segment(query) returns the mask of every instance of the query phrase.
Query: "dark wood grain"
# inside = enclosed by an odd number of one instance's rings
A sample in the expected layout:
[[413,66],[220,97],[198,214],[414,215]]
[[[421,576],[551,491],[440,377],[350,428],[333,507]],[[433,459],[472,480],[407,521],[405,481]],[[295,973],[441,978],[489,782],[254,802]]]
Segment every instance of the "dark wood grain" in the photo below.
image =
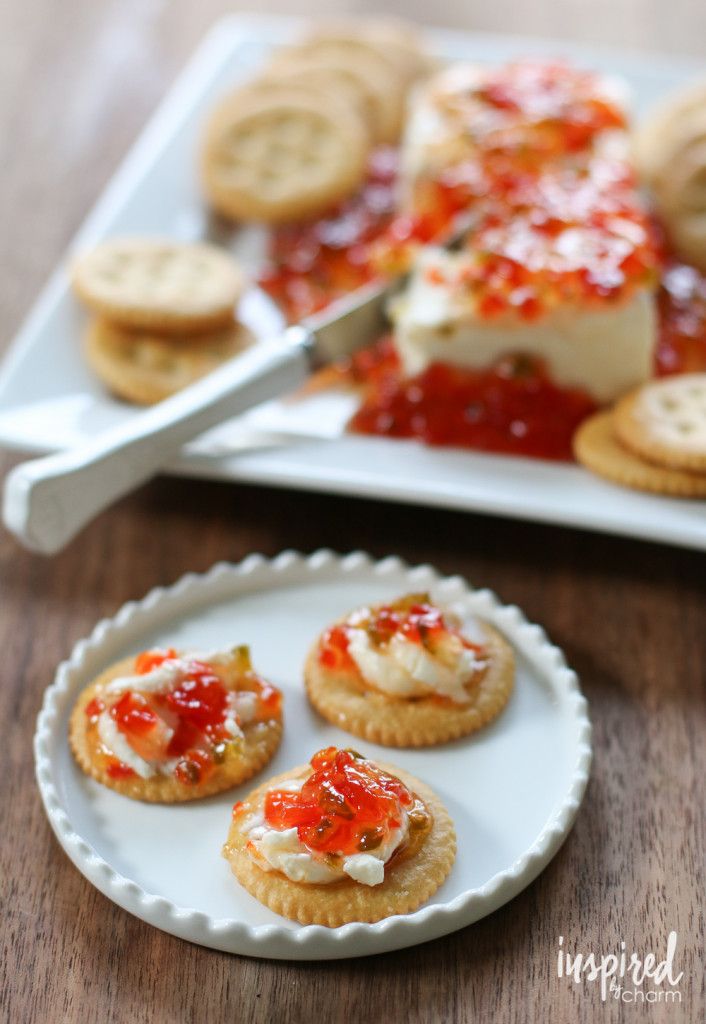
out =
[[[706,616],[704,555],[663,547],[482,517],[290,492],[164,479],[156,482],[100,518],[63,554],[49,562],[22,552],[5,533],[0,536],[0,646],[3,656],[1,815],[2,941],[0,1019],[13,1022],[272,1021],[403,1021],[590,1022],[638,1019],[697,1022],[704,1019],[704,869]],[[393,551],[413,562],[426,561],[492,588],[542,623],[579,672],[593,712],[596,756],[592,780],[574,831],[553,863],[528,890],[501,911],[463,932],[414,949],[365,960],[314,964],[271,963],[216,954],[163,934],[120,911],[86,882],[61,852],[44,818],[32,778],[31,737],[43,689],[74,642],[125,601],[220,559],[238,559],[255,549],[270,554],[289,546],[308,551],[323,545],[343,551],[360,546],[379,556]],[[227,6],[222,0],[155,2],[17,1],[0,8],[0,130],[4,152],[0,215],[2,344],[8,340],[114,166],[210,22]],[[706,20],[704,5],[630,0],[567,4],[560,0],[478,3],[444,0],[432,10],[417,0],[387,8],[443,23],[703,54]],[[594,986],[577,987],[555,977],[558,936],[573,950],[608,952],[624,940],[629,948],[662,952],[671,929],[679,933],[678,966],[684,973],[681,1005],[630,1007],[601,1003]],[[298,6],[301,12],[373,8],[321,0]]]

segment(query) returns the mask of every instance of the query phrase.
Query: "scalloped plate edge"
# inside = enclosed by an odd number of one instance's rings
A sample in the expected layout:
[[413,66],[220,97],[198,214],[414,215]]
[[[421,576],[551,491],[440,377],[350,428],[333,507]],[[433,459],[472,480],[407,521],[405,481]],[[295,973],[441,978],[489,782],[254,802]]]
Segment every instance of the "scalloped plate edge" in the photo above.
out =
[[[253,553],[237,564],[219,562],[204,574],[187,573],[171,586],[152,589],[142,600],[127,602],[112,618],[100,620],[89,636],[76,644],[69,658],[59,666],[54,683],[46,690],[34,738],[36,778],[47,817],[64,851],[85,877],[116,904],[149,924],[190,941],[228,952],[279,959],[339,958],[374,954],[425,942],[465,927],[504,905],[534,880],[557,853],[573,825],[587,785],[592,757],[590,719],[576,674],[567,665],[562,651],[551,643],[542,628],[529,622],[517,607],[502,605],[490,590],[474,590],[460,576],[442,577],[430,565],[409,566],[394,555],[377,561],[361,551],[342,556],[323,548],[307,556],[288,550],[271,559]],[[63,806],[56,787],[49,743],[58,717],[90,655],[97,654],[110,639],[118,639],[138,620],[158,611],[173,613],[186,603],[201,605],[224,595],[318,576],[333,578],[341,574],[382,575],[401,573],[410,585],[433,584],[440,596],[449,600],[463,598],[471,611],[483,614],[493,621],[537,668],[564,691],[577,723],[577,756],[572,777],[563,800],[532,845],[509,868],[495,875],[480,888],[468,890],[445,904],[429,904],[410,915],[390,917],[374,924],[353,923],[334,929],[313,925],[292,929],[273,924],[255,927],[226,919],[218,919],[150,893],[114,870],[75,830]]]

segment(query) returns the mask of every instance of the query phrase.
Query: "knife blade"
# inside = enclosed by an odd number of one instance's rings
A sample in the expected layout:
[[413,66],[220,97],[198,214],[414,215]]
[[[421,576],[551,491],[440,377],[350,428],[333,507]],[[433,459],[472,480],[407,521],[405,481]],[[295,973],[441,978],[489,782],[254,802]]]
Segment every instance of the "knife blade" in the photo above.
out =
[[[331,303],[326,309],[305,319],[303,323],[313,335],[312,360],[315,366],[325,365],[350,355],[376,338],[389,328],[388,307],[393,296],[402,289],[409,275],[405,272],[382,282],[375,281],[358,289],[350,295]],[[463,214],[457,217],[450,229],[435,245],[452,250],[462,243],[472,226],[472,216]]]

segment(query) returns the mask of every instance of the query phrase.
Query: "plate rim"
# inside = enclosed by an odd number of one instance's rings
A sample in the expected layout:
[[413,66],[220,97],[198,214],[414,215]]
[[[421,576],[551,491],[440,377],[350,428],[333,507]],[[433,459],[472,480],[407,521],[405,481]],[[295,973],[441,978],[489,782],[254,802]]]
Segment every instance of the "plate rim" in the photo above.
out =
[[[238,563],[219,562],[205,573],[187,573],[171,585],[153,588],[142,600],[126,602],[113,616],[100,620],[89,635],[76,643],[69,658],[59,665],[53,683],[46,689],[34,736],[35,774],[45,812],[58,841],[79,871],[114,903],[153,926],[190,941],[233,953],[277,959],[330,959],[375,954],[424,942],[467,926],[505,904],[532,882],[556,854],[572,827],[586,789],[592,757],[590,718],[576,673],[567,665],[563,652],[550,641],[542,627],[529,622],[517,606],[503,604],[491,590],[474,588],[461,575],[447,576],[426,564],[412,566],[394,555],[378,560],[359,550],[342,556],[326,548],[307,555],[289,549],[272,558],[253,553]],[[469,598],[509,634],[509,638],[556,686],[563,689],[576,726],[576,761],[563,798],[533,842],[516,861],[477,889],[468,889],[445,904],[428,904],[411,914],[391,916],[373,924],[353,922],[334,929],[316,925],[289,927],[278,924],[252,925],[210,915],[149,892],[113,868],[75,829],[58,793],[50,747],[56,726],[89,657],[158,608],[174,613],[185,600],[196,597],[195,606],[217,600],[219,584],[233,594],[253,583],[273,588],[315,577],[357,574],[383,576],[402,572],[410,584],[431,583],[450,599]]]

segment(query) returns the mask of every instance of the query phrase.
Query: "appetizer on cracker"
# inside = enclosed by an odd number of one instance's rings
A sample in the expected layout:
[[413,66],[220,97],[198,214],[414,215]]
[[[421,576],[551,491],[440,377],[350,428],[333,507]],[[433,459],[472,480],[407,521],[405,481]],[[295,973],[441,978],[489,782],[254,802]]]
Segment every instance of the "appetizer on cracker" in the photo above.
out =
[[279,744],[282,731],[281,692],[253,670],[247,646],[206,654],[177,652],[173,649],[146,651],[113,665],[82,691],[70,719],[69,741],[77,762],[86,774],[124,795],[149,802],[175,803],[192,800],[226,790],[248,780],[269,762]]
[[475,623],[475,640],[464,635],[462,622],[453,612],[439,608],[427,594],[410,594],[390,603],[360,608],[324,631],[311,649],[305,665],[305,685],[310,702],[330,722],[369,741],[396,747],[419,747],[439,744],[472,733],[494,719],[507,703],[514,684],[514,660],[512,649],[498,632],[486,622]]
[[232,821],[223,852],[237,880],[253,896],[275,912],[299,922],[337,927],[352,921],[374,922],[389,916],[413,912],[437,890],[448,875],[455,857],[456,839],[453,824],[441,801],[426,785],[399,769],[376,763],[353,751],[330,747],[315,754],[308,765],[298,767],[265,783],[234,807]]

